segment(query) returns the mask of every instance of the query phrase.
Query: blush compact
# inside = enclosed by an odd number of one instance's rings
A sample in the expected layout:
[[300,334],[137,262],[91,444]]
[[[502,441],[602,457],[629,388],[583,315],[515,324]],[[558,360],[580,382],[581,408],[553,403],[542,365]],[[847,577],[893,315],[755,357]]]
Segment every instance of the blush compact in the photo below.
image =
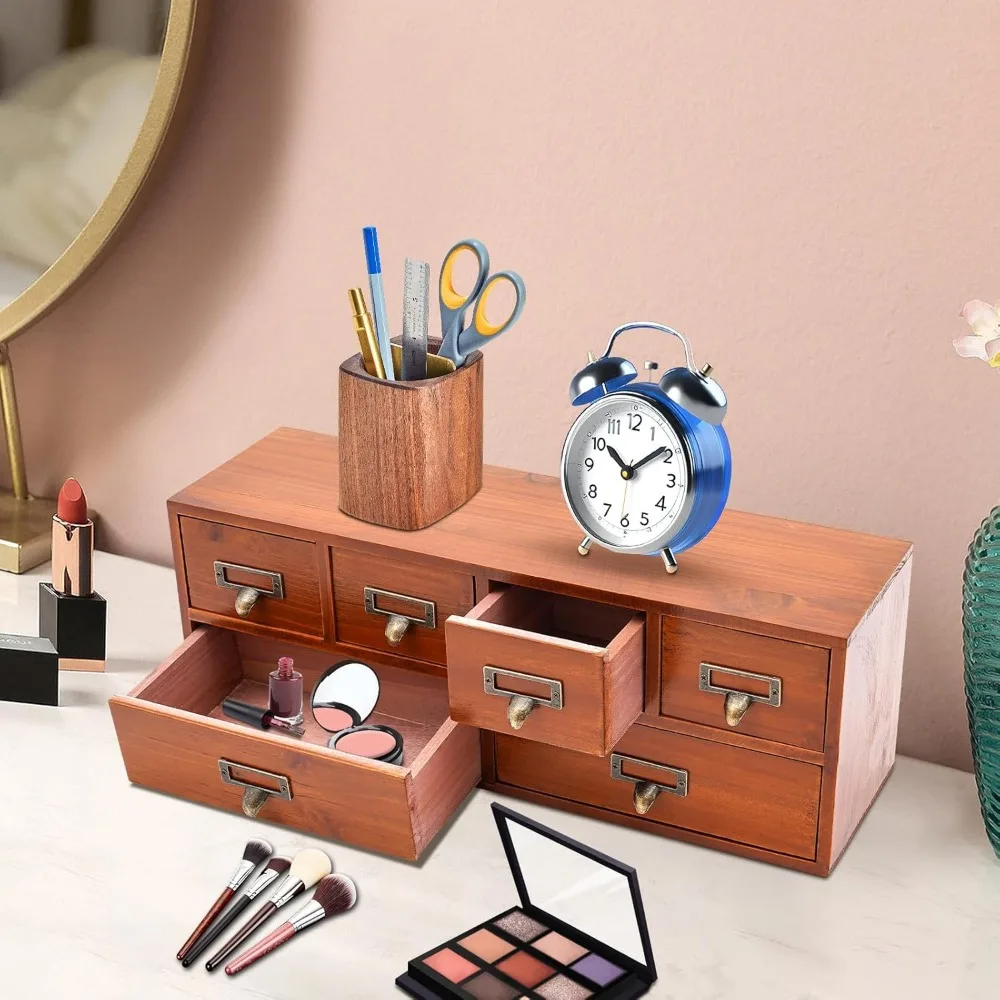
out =
[[380,695],[380,685],[377,675],[369,665],[359,661],[342,661],[329,668],[318,680],[312,692],[311,706],[314,719],[321,728],[332,733],[327,746],[340,752],[392,764],[400,764],[403,760],[403,740],[399,732],[389,726],[364,724],[374,711]]
[[625,1000],[646,994],[657,977],[636,870],[495,802],[492,807],[520,903],[457,935],[409,962],[407,970],[395,983],[405,993],[420,1000]]

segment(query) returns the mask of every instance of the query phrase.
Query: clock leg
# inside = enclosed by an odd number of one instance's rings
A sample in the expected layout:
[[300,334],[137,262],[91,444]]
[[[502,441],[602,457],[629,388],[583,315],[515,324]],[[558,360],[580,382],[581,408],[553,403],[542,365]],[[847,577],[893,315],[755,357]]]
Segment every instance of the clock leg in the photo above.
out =
[[678,569],[678,564],[676,558],[668,547],[661,550],[660,554],[667,573],[672,574],[676,573]]
[[591,536],[585,536],[579,545],[577,551],[580,556],[587,556],[592,542]]

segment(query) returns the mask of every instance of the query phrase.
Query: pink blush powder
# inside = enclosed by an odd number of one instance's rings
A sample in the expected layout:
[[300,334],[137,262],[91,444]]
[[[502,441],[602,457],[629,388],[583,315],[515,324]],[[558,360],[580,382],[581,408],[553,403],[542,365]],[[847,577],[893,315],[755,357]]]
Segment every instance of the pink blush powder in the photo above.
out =
[[335,750],[370,758],[378,758],[392,751],[396,744],[394,737],[388,733],[377,730],[365,730],[346,734],[336,741]]
[[341,709],[333,707],[313,706],[313,715],[318,725],[330,732],[337,732],[355,725],[355,721],[348,713]]

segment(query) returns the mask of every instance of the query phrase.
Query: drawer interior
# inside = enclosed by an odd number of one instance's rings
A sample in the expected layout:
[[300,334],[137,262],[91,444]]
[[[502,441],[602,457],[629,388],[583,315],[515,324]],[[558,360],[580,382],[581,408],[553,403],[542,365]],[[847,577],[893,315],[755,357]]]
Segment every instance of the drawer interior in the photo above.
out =
[[607,648],[633,619],[635,613],[631,610],[591,601],[518,586],[497,586],[466,617],[480,621],[544,635],[560,640],[576,642],[600,648]]
[[[131,693],[134,698],[221,720],[263,737],[300,744],[304,742],[325,748],[331,734],[316,724],[309,708],[312,687],[325,670],[344,657],[263,638],[207,627],[211,641],[199,644],[199,655],[180,657],[165,665]],[[376,708],[366,723],[387,725],[399,731],[404,741],[404,757],[400,766],[365,760],[366,765],[405,770],[419,766],[435,736],[448,719],[447,680],[372,662],[365,659],[380,678],[380,695]],[[290,737],[273,730],[262,732],[224,716],[221,703],[229,697],[264,706],[268,700],[268,676],[282,655],[292,655],[304,681],[304,737]],[[326,749],[331,756],[357,761],[357,757]]]

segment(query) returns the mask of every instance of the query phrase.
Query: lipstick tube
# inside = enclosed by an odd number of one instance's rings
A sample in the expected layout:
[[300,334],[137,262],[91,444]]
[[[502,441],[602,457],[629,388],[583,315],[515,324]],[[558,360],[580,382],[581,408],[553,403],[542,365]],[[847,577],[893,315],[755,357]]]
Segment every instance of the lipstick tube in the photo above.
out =
[[67,479],[60,491],[52,528],[52,582],[39,584],[39,635],[49,639],[58,653],[60,670],[77,670],[99,672],[105,669],[106,645],[106,601],[93,588],[94,524],[89,515],[85,494],[76,479]]

